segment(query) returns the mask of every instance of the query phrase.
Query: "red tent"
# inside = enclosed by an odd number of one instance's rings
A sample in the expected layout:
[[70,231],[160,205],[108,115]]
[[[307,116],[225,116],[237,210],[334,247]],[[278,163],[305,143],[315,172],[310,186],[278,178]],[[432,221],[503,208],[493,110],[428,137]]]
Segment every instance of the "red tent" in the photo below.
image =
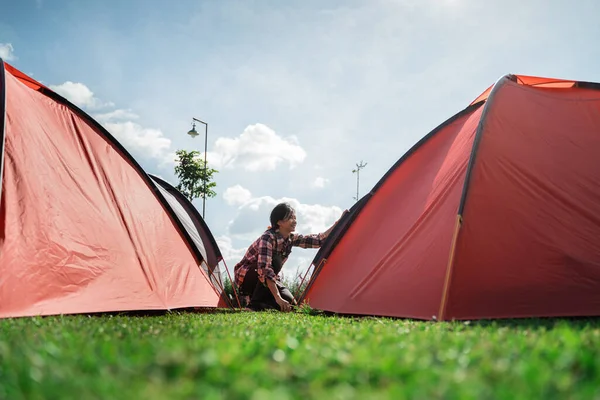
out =
[[150,177],[117,141],[91,117],[59,95],[0,60],[0,317],[137,310],[160,310],[187,307],[213,307],[223,303],[218,264],[222,258],[212,235],[192,205],[169,184],[156,177]]
[[462,319],[600,315],[600,125],[600,84],[509,75],[502,78],[464,110],[443,123],[419,142],[393,166],[368,195],[355,205],[338,225],[313,262],[316,267],[303,298],[313,307],[339,313],[373,315],[445,320]]

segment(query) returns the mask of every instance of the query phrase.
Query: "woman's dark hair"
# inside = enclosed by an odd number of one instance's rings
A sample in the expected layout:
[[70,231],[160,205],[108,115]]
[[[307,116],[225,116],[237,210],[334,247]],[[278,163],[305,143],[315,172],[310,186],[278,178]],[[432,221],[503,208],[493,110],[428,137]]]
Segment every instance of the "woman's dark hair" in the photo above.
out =
[[285,220],[289,218],[295,212],[291,205],[287,203],[281,203],[274,207],[271,213],[270,217],[271,229],[275,230],[278,229],[278,221]]

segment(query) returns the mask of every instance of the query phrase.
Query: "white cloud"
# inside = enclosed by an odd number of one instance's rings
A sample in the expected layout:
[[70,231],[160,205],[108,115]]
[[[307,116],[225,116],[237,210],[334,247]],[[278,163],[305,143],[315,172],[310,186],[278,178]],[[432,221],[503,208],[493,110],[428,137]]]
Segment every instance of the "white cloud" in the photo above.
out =
[[12,61],[16,59],[14,55],[14,49],[11,43],[0,43],[0,58],[1,58],[6,61]]
[[[293,281],[297,276],[304,277],[306,270],[310,265],[316,254],[319,249],[299,249],[302,251],[295,251],[299,248],[295,248],[286,263],[281,273],[281,277],[286,280]],[[215,239],[227,266],[230,275],[233,280],[235,266],[244,256],[251,242],[240,248],[236,248],[233,243],[231,238],[227,236],[217,236]],[[223,269],[222,274],[223,280],[229,274]],[[310,278],[309,274],[306,279]]]
[[252,198],[251,192],[240,185],[236,185],[231,187],[227,188],[223,194],[223,197],[227,204],[232,205],[242,205],[248,201]]
[[162,164],[167,163],[174,163],[174,154],[170,152],[171,144],[171,140],[165,137],[161,131],[156,129],[146,128],[132,121],[124,122],[105,122],[104,126],[111,134],[115,136],[124,147],[133,153],[134,157],[151,157],[160,160]]
[[323,188],[329,183],[329,179],[327,179],[322,177],[318,177],[314,180],[313,185],[314,187],[319,188]]
[[221,138],[217,139],[214,152],[209,153],[210,163],[217,168],[231,168],[239,166],[249,171],[257,171],[274,170],[279,164],[288,162],[290,169],[303,162],[306,156],[305,150],[299,145],[295,136],[284,138],[276,134],[274,130],[263,124],[255,124],[247,127],[238,138]]
[[94,118],[99,121],[104,122],[127,121],[139,119],[139,116],[129,110],[117,109],[106,113],[98,114],[94,114]]
[[[93,118],[103,125],[135,158],[152,158],[159,161],[159,165],[174,164],[175,154],[171,149],[171,140],[165,137],[160,130],[144,127],[133,121],[140,117],[130,110],[114,109],[103,113],[94,113]],[[68,81],[62,84],[48,86],[53,90],[65,97],[79,107],[95,110],[114,107],[113,103],[100,101],[85,84]]]
[[297,214],[299,219],[298,224],[298,228],[301,233],[316,233],[326,231],[341,215],[343,210],[339,207],[335,206],[326,206],[318,204],[314,204],[310,205],[306,204],[300,204],[295,199]]
[[63,96],[73,103],[82,108],[95,109],[114,106],[114,103],[103,103],[101,100],[94,96],[94,94],[85,84],[67,81],[59,85],[50,85],[50,88],[59,94]]
[[240,261],[246,252],[246,248],[234,248],[231,238],[224,236],[219,236],[214,238],[215,239],[223,257],[226,261],[226,262],[231,274],[233,274],[233,269],[236,263]]
[[239,207],[237,215],[229,224],[229,233],[235,237],[241,239],[250,240],[266,229],[270,224],[269,218],[271,210],[278,204],[282,202],[287,202],[296,210],[297,220],[297,226],[296,231],[303,234],[318,233],[325,231],[338,219],[342,212],[340,208],[336,206],[325,206],[317,204],[302,204],[297,199],[291,198],[285,198],[277,199],[267,196],[248,199]]
[[[295,232],[303,234],[319,233],[328,229],[340,216],[342,211],[339,207],[314,204],[303,204],[293,198],[285,198],[277,199],[267,196],[252,198],[250,192],[239,185],[227,189],[229,199],[240,200],[237,204],[240,204],[237,215],[229,224],[229,234],[215,237],[226,263],[232,272],[234,265],[241,260],[250,244],[258,238],[261,233],[265,231],[270,223],[269,218],[272,208],[282,202],[287,202],[296,210],[298,226]],[[319,249],[299,249],[295,248],[284,267],[283,276],[287,279],[293,280],[299,274],[303,275]],[[236,248],[234,242],[241,247]],[[244,199],[243,205],[240,199]]]

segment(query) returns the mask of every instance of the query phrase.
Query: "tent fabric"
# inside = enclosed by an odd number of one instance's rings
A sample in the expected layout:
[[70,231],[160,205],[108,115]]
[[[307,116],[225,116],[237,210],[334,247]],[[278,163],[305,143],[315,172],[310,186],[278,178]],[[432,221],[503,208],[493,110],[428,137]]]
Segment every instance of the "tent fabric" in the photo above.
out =
[[421,318],[428,318],[438,312],[445,270],[436,266],[447,263],[449,250],[469,154],[482,108],[477,108],[446,126],[421,146],[398,168],[390,175],[363,208],[329,257],[308,295],[310,305],[321,309],[321,303],[327,302],[327,309],[342,313],[365,314],[380,314]]
[[210,230],[192,203],[175,188],[171,184],[157,176],[149,175],[156,187],[167,201],[184,228],[190,237],[194,245],[202,256],[203,261],[201,266],[205,273],[211,280],[220,293],[223,284],[219,267],[219,262],[223,259],[215,239]]
[[[522,75],[512,76],[511,79],[514,79],[515,82],[521,85],[542,87],[549,88],[569,88],[575,86],[578,82],[573,81],[569,80],[538,77]],[[472,102],[471,105],[487,99],[495,85],[492,85]]]
[[22,83],[32,89],[36,91],[42,89],[50,91],[47,87],[30,77],[25,74],[7,63],[3,62],[4,67],[3,70],[5,70],[11,75],[16,78]]
[[0,110],[5,117],[2,179],[0,205],[0,317],[139,310],[161,310],[186,307],[215,307],[219,301],[219,295],[200,266],[201,261],[166,201],[153,187],[150,179],[128,153],[98,124],[72,104],[1,61],[5,98]]
[[600,91],[573,88],[540,90],[507,81],[498,92],[490,108],[482,134],[463,215],[464,222],[457,245],[447,312],[450,317],[470,318],[499,317],[515,317],[597,315],[600,311],[600,177],[600,160],[597,155],[600,148]]
[[327,241],[320,247],[313,260],[312,265],[318,268],[322,265],[322,261],[326,259],[332,250],[337,244],[337,242],[340,237],[342,232],[344,232],[351,223],[362,207],[366,202],[369,196],[364,196],[347,211],[349,212],[344,212],[340,217],[338,221],[333,228],[329,235],[333,239]]
[[600,160],[594,154],[600,146],[600,92],[596,84],[512,75],[499,80],[484,99],[473,102],[468,108],[439,127],[405,155],[361,201],[361,205],[348,217],[343,229],[332,232],[324,246],[328,250],[314,259],[322,265],[313,274],[303,297],[314,308],[345,314],[375,315],[424,319],[464,319],[591,315],[600,315],[600,217]]
[[[465,115],[470,113],[482,105],[479,103],[468,107],[448,120],[423,138],[417,143],[406,153],[396,163],[374,187],[371,191],[364,196],[348,210],[348,212],[343,214],[338,222],[334,227],[328,238],[318,251],[312,263],[317,268],[322,265],[343,235],[351,223],[358,215],[369,199],[378,190],[380,186],[384,184],[389,176],[409,157],[416,151],[432,136],[436,134],[444,127]],[[307,290],[309,288],[313,281],[308,282]]]

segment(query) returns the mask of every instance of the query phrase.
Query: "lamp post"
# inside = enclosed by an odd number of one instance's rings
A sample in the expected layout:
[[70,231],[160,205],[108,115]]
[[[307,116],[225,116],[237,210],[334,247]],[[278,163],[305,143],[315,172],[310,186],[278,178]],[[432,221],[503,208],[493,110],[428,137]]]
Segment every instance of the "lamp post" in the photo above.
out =
[[360,164],[357,163],[356,166],[357,168],[353,170],[352,171],[352,172],[357,174],[357,192],[355,200],[358,201],[359,199],[359,178],[360,170],[364,168],[367,164],[365,163],[361,160]]
[[207,169],[207,145],[208,125],[207,123],[196,118],[192,118],[192,125],[193,125],[191,130],[187,132],[193,139],[200,134],[195,130],[195,122],[199,122],[205,126],[205,133],[204,154],[204,168],[203,203],[202,216],[204,220],[205,216],[205,209],[206,191]]

